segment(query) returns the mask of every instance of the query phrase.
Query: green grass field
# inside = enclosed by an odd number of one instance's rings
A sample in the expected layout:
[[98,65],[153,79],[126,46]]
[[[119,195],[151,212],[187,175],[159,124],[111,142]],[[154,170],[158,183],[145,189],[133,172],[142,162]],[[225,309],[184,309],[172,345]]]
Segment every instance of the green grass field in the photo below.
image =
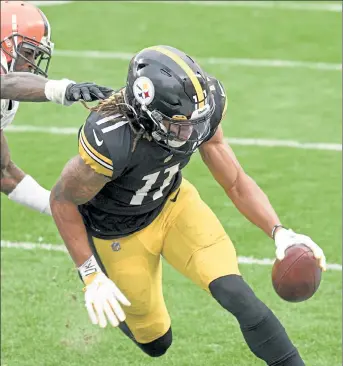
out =
[[[79,1],[68,4],[41,8],[50,20],[57,53],[52,62],[49,77],[54,78],[66,77],[79,81],[93,81],[114,87],[122,86],[125,81],[128,59],[96,58],[88,53],[78,55],[76,51],[102,51],[132,54],[147,46],[158,44],[169,44],[182,49],[202,61],[206,71],[220,79],[226,87],[229,100],[228,114],[223,124],[226,137],[263,139],[335,144],[341,143],[341,72],[329,66],[341,63],[341,17],[338,12],[321,10],[309,11],[299,9],[179,4]],[[109,328],[102,330],[91,325],[84,307],[81,286],[71,260],[64,252],[2,248],[1,265],[2,295],[1,328],[1,366],[77,366],[81,365],[122,366],[210,366],[251,366],[264,364],[252,356],[241,335],[236,322],[207,295],[168,266],[164,265],[164,294],[172,319],[174,342],[167,354],[159,359],[149,359],[117,330]],[[341,152],[316,149],[231,145],[245,169],[267,193],[285,225],[310,236],[324,249],[329,263],[342,264],[341,245]],[[342,366],[342,274],[341,270],[328,270],[316,295],[309,301],[298,304],[287,303],[278,298],[271,285],[271,266],[241,264],[241,271],[258,295],[280,318],[308,366]],[[202,196],[218,216],[235,244],[239,256],[251,256],[255,258],[274,258],[273,242],[238,213],[206,169],[197,153],[183,174],[199,189]],[[77,153],[77,135],[7,131],[13,161],[47,188],[52,187],[67,160]],[[62,244],[52,219],[15,204],[2,195],[1,206],[2,241]],[[88,113],[82,106],[62,107],[51,104],[22,104],[14,124],[18,126],[57,127],[79,127],[84,121]],[[302,61],[306,63],[277,66],[256,66],[256,59]],[[211,62],[210,58],[252,60],[248,66],[238,62]],[[314,66],[314,62],[322,62],[330,67]],[[67,56],[62,50],[75,51]]]

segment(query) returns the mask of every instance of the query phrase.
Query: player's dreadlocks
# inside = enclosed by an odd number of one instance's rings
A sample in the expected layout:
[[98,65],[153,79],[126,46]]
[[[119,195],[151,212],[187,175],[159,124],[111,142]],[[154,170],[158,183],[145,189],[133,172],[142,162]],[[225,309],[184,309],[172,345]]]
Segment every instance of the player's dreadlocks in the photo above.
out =
[[135,138],[133,142],[132,153],[135,149],[138,141],[141,137],[145,138],[151,142],[151,137],[141,124],[136,122],[136,117],[125,101],[124,93],[124,89],[122,89],[114,93],[111,96],[104,100],[99,101],[98,105],[94,107],[89,107],[83,102],[82,102],[85,107],[89,110],[96,112],[105,116],[105,117],[117,114],[122,114],[127,120],[131,129],[135,135]]

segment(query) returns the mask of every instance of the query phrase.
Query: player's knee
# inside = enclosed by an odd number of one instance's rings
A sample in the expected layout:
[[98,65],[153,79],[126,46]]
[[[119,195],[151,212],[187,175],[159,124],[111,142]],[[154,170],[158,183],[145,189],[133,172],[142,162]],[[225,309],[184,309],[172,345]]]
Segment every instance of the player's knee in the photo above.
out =
[[212,295],[219,303],[223,307],[235,315],[236,315],[240,312],[244,312],[254,306],[258,300],[251,289],[243,279],[241,276],[235,275],[229,275],[218,278],[210,283],[209,287]]
[[140,348],[148,355],[152,357],[159,357],[165,354],[172,343],[172,331],[170,327],[169,329],[166,334],[165,334],[161,337],[149,343],[145,344],[139,344]]

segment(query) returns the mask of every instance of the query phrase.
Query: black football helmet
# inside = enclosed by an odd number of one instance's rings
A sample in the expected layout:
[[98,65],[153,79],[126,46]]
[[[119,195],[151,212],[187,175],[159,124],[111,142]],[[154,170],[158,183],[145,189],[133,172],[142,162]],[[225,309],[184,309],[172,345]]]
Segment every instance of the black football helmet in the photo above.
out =
[[206,75],[200,67],[190,56],[179,50],[169,46],[155,46],[144,49],[132,58],[129,67],[125,92],[126,103],[134,110],[139,124],[149,133],[156,142],[174,152],[188,155],[194,152],[198,145],[210,134],[210,121],[215,109],[214,99],[210,91]]

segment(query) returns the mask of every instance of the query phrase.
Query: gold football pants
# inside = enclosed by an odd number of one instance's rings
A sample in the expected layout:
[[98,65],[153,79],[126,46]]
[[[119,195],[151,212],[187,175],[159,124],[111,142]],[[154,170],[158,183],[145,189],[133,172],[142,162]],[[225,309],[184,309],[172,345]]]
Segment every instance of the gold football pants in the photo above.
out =
[[[159,216],[147,227],[136,233],[120,239],[108,240],[93,238],[93,243],[99,257],[110,279],[114,282],[130,301],[132,305],[124,308],[127,317],[126,322],[138,343],[148,343],[160,337],[166,333],[171,324],[170,318],[164,300],[162,290],[162,272],[161,255],[177,270],[208,292],[210,283],[216,278],[231,274],[239,274],[236,253],[232,243],[216,216],[211,210],[201,199],[196,189],[187,181],[183,179],[180,190],[172,193]],[[176,201],[172,201],[178,193]]]

